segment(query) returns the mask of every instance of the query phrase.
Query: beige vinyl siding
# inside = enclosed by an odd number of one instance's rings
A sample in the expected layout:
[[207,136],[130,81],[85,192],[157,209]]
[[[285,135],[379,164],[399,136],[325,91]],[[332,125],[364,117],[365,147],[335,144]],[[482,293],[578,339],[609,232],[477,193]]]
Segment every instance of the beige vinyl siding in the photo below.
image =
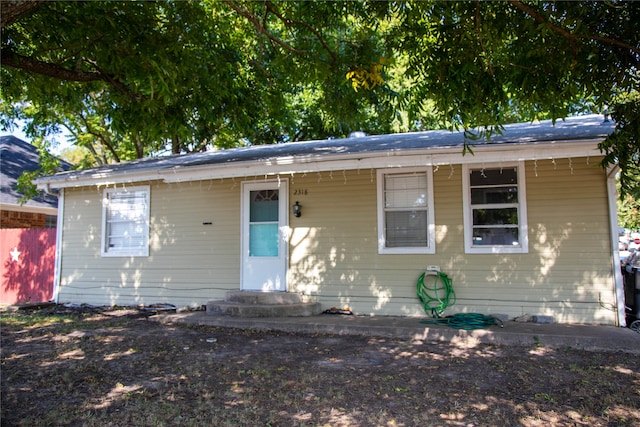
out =
[[199,306],[211,299],[222,299],[225,291],[238,288],[240,268],[239,261],[240,231],[239,216],[240,186],[234,188],[231,180],[173,184],[151,183],[150,248],[149,257],[100,257],[102,225],[102,189],[65,189],[64,243],[61,276],[60,302],[68,302],[112,305],[170,303],[180,306]]
[[[292,289],[315,295],[324,307],[350,306],[356,313],[370,315],[420,315],[421,307],[416,304],[415,281],[431,257],[422,254],[378,255],[377,228],[376,171],[368,170],[333,172],[333,180],[330,173],[310,174],[303,178],[296,177],[291,189],[304,188],[309,194],[298,199],[303,206],[301,218],[291,218],[290,281]],[[294,194],[290,200],[297,200]]]
[[381,255],[377,253],[375,175],[365,171],[334,172],[332,181],[326,173],[296,178],[292,190],[297,187],[307,189],[308,196],[291,196],[292,202],[298,199],[303,206],[303,216],[291,220],[290,289],[313,294],[325,307],[348,306],[362,315],[427,315],[417,300],[415,288],[417,279],[427,265],[437,265],[452,278],[458,301],[444,315],[462,312],[505,314],[511,318],[527,314],[550,315],[558,322],[615,324],[615,312],[610,307],[615,301],[608,227],[606,177],[596,158],[547,160],[525,162],[529,237],[528,254],[465,254],[462,206],[462,166],[458,165],[434,167],[436,253],[432,255]]
[[[427,265],[436,265],[452,278],[458,301],[444,313],[470,312],[507,314],[510,318],[527,314],[551,315],[557,322],[615,324],[614,294],[605,173],[596,158],[525,161],[529,246],[527,254],[465,254],[461,164],[433,167],[436,254],[378,254],[376,170],[369,169],[299,174],[283,177],[289,180],[289,291],[304,293],[321,302],[323,307],[348,306],[361,315],[427,316],[416,295],[416,281]],[[100,256],[102,225],[101,189],[66,189],[65,194],[60,302],[103,304],[149,304],[166,302],[181,306],[200,306],[213,299],[222,299],[226,291],[240,289],[240,207],[242,178],[168,184],[158,182],[142,183],[151,185],[150,238],[150,257],[109,258]],[[302,217],[292,217],[290,210],[296,200],[302,205]]]

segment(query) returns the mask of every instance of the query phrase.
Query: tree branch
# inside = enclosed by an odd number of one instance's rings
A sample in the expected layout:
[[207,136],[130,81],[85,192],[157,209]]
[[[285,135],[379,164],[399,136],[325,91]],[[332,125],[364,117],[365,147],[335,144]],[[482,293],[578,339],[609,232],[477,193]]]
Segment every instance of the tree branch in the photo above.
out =
[[[583,38],[576,35],[548,21],[543,15],[539,13],[531,7],[524,4],[518,0],[510,0],[509,3],[532,17],[537,21],[549,27],[553,31],[559,34],[568,40],[573,48],[575,42]],[[640,48],[631,45],[615,39],[595,35],[591,35],[590,39],[610,44],[619,47],[627,49],[633,52],[637,55],[640,55]]]
[[309,52],[297,49],[280,39],[271,34],[266,28],[254,14],[247,10],[242,8],[231,0],[224,0],[232,9],[252,23],[259,33],[264,35],[272,41],[278,45],[291,52],[298,54],[304,54]]
[[334,63],[338,61],[337,55],[333,52],[325,41],[321,34],[313,27],[305,22],[301,21],[293,20],[286,18],[277,11],[269,0],[266,0],[267,9],[277,17],[288,26],[292,24],[296,25],[301,26],[312,32],[319,41],[323,47],[330,55]]
[[0,28],[4,28],[16,22],[25,15],[34,12],[45,0],[0,0]]
[[103,70],[93,61],[83,58],[83,61],[95,68],[97,71],[89,71],[71,70],[57,64],[41,61],[14,53],[7,49],[2,49],[0,56],[0,66],[18,69],[32,73],[54,78],[65,81],[78,82],[87,83],[85,82],[102,81],[108,83],[133,99],[141,99],[145,97],[128,89],[125,84],[115,79]]
[[17,54],[6,49],[2,49],[0,56],[1,56],[0,65],[4,67],[9,67],[23,70],[29,72],[55,78],[61,80],[79,82],[104,81],[104,76],[96,72],[90,72],[75,70],[70,70],[56,64],[41,61],[28,57]]

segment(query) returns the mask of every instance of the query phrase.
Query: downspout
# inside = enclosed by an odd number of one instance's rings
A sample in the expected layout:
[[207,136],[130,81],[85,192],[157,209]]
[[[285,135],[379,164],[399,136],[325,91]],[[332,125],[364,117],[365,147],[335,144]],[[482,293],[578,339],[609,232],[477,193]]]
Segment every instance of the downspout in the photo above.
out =
[[615,293],[616,302],[615,306],[617,310],[617,324],[622,327],[626,327],[624,287],[619,254],[617,203],[617,198],[616,181],[615,176],[619,169],[618,166],[608,169],[607,176],[607,188],[610,225],[610,231],[612,252],[612,260],[613,276],[615,284]]

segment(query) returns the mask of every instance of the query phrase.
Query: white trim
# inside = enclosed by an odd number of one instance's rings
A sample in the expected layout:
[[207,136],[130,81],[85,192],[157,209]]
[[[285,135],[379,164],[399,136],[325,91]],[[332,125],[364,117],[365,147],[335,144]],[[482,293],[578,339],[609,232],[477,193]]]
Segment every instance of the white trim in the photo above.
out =
[[393,150],[382,152],[365,152],[325,156],[311,155],[296,157],[278,157],[249,162],[222,164],[212,164],[194,167],[158,171],[155,177],[160,177],[166,182],[176,182],[262,175],[271,176],[330,171],[368,169],[397,168],[490,162],[501,162],[597,156],[602,154],[597,147],[600,140],[592,140],[565,142],[558,146],[556,142],[532,143],[522,147],[514,144],[473,146],[474,155],[462,156],[462,146],[443,148],[428,148],[417,150]]
[[272,291],[288,291],[289,249],[289,239],[290,235],[289,222],[289,189],[288,185],[289,181],[286,177],[277,180],[255,181],[245,181],[241,183],[241,192],[240,209],[241,221],[240,246],[241,250],[240,255],[240,289],[244,291],[246,261],[245,259],[249,251],[247,243],[247,239],[249,235],[247,227],[248,223],[249,208],[246,197],[250,191],[257,190],[279,188],[279,202],[278,206],[279,212],[279,250],[278,262],[282,262],[282,289],[275,289]]
[[58,194],[57,224],[56,227],[56,245],[54,259],[54,268],[53,291],[52,301],[54,301],[57,305],[59,302],[59,298],[61,278],[61,264],[62,260],[63,244],[64,210],[64,189],[61,189]]
[[92,186],[110,186],[123,183],[127,184],[161,180],[167,183],[171,183],[213,179],[287,175],[298,173],[400,167],[439,166],[454,164],[461,164],[489,162],[506,162],[596,156],[602,155],[597,146],[603,138],[581,140],[536,142],[515,144],[511,143],[473,146],[474,155],[462,156],[462,146],[446,147],[426,147],[422,149],[363,152],[354,153],[276,157],[257,160],[207,164],[199,166],[170,167],[159,167],[146,171],[115,172],[111,171],[101,172],[85,177],[74,175],[49,176],[34,181],[39,189],[49,188],[53,189]]
[[30,206],[27,204],[23,205],[6,203],[0,203],[0,211],[9,211],[29,213],[49,215],[53,216],[57,215],[58,208],[54,207],[44,207]]
[[[378,237],[378,254],[436,254],[434,200],[432,166],[424,166],[419,168],[407,168],[399,169],[395,168],[377,169],[377,215]],[[389,174],[410,174],[415,172],[425,173],[427,180],[427,201],[427,230],[428,234],[427,247],[398,247],[390,248],[386,247],[386,241],[384,207],[384,202],[385,198],[384,191],[385,176]]]
[[626,327],[625,298],[624,285],[619,254],[618,225],[617,200],[617,194],[615,173],[618,169],[617,166],[608,170],[607,179],[607,186],[608,208],[610,223],[610,230],[612,253],[612,262],[614,285],[614,293],[616,301],[617,315],[617,322],[619,326]]
[[[525,167],[524,160],[519,162],[503,163],[485,163],[463,164],[462,190],[463,194],[462,200],[463,206],[464,234],[465,253],[472,254],[494,254],[517,253],[528,253],[528,230],[526,194]],[[471,169],[482,169],[508,168],[510,167],[517,167],[518,173],[518,224],[520,245],[512,247],[508,246],[473,246],[473,222],[470,195],[470,186],[469,177]]]
[[[123,188],[107,188],[103,190],[102,207],[102,223],[101,257],[145,257],[149,256],[150,224],[151,194],[149,185],[135,186]],[[140,248],[106,249],[107,237],[107,219],[108,195],[134,192],[143,191],[147,193],[147,202],[145,222],[144,245]]]

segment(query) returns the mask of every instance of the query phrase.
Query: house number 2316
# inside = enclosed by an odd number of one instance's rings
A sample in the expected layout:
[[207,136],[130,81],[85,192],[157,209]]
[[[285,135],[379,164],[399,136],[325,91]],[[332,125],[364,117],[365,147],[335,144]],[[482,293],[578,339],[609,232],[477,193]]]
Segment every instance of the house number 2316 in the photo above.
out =
[[293,195],[308,195],[308,190],[306,189],[296,188],[298,189],[294,189]]

